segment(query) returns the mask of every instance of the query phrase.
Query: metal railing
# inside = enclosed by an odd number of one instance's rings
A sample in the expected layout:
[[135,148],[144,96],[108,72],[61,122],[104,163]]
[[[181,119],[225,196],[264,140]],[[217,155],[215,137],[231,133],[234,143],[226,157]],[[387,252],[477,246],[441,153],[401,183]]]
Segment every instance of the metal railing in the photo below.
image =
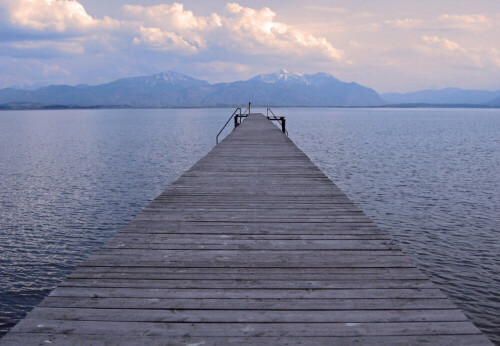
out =
[[[242,112],[240,107],[236,108],[235,110],[228,120],[219,132],[216,137],[216,144],[218,144],[218,139],[220,135],[226,127],[233,117],[234,117],[234,128],[235,128],[241,124],[241,119],[247,117],[250,113],[251,105],[250,101],[248,105],[248,106],[242,114]],[[239,115],[238,113],[239,110]]]
[[[220,143],[219,142],[219,137],[224,130],[232,119],[234,118],[234,129],[241,124],[242,119],[246,117],[250,114],[251,110],[251,103],[249,102],[248,106],[243,113],[240,107],[236,108],[232,114],[219,132],[216,137],[216,144]],[[282,132],[288,135],[286,128],[286,118],[282,116],[277,117],[271,109],[267,108],[266,116],[269,120],[274,121],[278,121],[282,128]],[[271,113],[272,117],[268,114]]]
[[248,106],[243,113],[244,116],[246,116],[250,114],[250,106]]
[[[235,110],[229,118],[225,124],[219,132],[216,137],[216,144],[218,144],[218,139],[220,135],[223,131],[227,125],[236,114],[237,116],[237,112],[239,111],[239,115],[242,116],[241,109],[240,107],[239,107],[235,109]],[[235,119],[235,124],[236,122],[236,117]],[[237,126],[236,124],[235,127]]]
[[[269,108],[267,108],[266,115],[269,120],[274,121],[278,121],[278,122],[281,126],[283,134],[284,132],[288,137],[288,133],[286,129],[286,118],[282,116],[278,117],[275,115],[273,111]],[[272,117],[269,116],[269,113],[273,114],[272,115]]]

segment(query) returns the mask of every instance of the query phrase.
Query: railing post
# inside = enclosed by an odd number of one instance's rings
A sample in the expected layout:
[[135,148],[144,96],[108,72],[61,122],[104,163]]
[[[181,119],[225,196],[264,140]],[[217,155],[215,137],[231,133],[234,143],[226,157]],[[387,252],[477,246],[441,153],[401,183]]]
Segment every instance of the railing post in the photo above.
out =
[[248,111],[249,109],[249,115],[251,112],[250,108],[251,106],[251,102],[249,102]]
[[216,144],[218,144],[218,138],[221,133],[222,133],[225,128],[229,123],[232,117],[236,118],[234,119],[235,123],[235,128],[238,124],[237,117],[238,117],[237,113],[239,109],[240,115],[240,119],[241,117],[241,108],[239,107],[240,108],[236,108],[234,112],[233,112],[231,116],[226,122],[222,128],[219,132],[216,137]]
[[285,117],[280,117],[282,128],[282,132],[286,134],[286,121]]

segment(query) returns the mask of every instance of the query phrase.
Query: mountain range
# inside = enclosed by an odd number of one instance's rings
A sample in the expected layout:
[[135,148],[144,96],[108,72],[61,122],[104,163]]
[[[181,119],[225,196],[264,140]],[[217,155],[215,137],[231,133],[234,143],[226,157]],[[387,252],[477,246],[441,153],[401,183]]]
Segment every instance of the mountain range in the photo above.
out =
[[345,83],[326,73],[302,74],[282,70],[275,73],[260,75],[245,81],[212,84],[172,71],[164,72],[150,76],[119,79],[113,82],[94,86],[84,85],[71,86],[65,85],[54,85],[32,90],[9,88],[0,90],[0,104],[13,104],[75,106],[89,107],[96,106],[159,107],[216,106],[242,105],[250,101],[257,105],[281,106],[381,106],[384,102],[374,90],[355,83]]
[[490,106],[500,105],[500,90],[496,91],[480,90],[466,90],[458,88],[444,88],[446,89],[434,90],[428,89],[404,94],[402,93],[386,93],[381,95],[385,102],[389,104],[436,104],[434,105],[444,104],[453,105],[451,104],[472,105],[492,105]]
[[283,69],[275,73],[258,75],[248,80],[213,84],[173,71],[164,72],[148,76],[124,78],[108,83],[93,86],[87,85],[53,85],[37,88],[6,88],[0,90],[0,109],[104,107],[183,107],[228,106],[245,104],[250,101],[255,105],[278,106],[352,106],[357,107],[395,105],[478,105],[486,107],[500,106],[500,91],[466,90],[451,88],[439,90],[425,90],[406,94],[396,93],[388,93],[380,95],[372,89],[356,83],[348,83],[341,81],[327,73],[304,74],[289,72]]

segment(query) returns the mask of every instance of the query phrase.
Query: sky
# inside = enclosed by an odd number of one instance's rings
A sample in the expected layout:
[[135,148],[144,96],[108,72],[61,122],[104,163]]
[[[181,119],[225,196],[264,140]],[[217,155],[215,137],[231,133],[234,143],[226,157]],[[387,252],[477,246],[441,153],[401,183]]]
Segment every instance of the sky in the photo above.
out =
[[235,2],[188,0],[180,2],[169,2],[158,0],[0,0],[0,88],[15,85],[80,84],[100,84],[120,78],[152,74],[172,70],[214,83],[248,79],[258,74],[274,72],[282,68],[299,73],[327,72],[344,81],[353,81],[373,88],[379,92],[402,92],[449,87],[472,89],[500,90],[500,0],[411,0],[265,1],[260,0]]

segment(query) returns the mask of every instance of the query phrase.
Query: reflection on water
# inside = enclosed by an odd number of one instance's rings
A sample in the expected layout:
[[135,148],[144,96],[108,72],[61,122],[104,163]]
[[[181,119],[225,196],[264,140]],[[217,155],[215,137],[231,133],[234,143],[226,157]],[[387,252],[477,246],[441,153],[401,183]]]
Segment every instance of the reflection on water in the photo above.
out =
[[[0,336],[35,305],[86,256],[102,244],[214,145],[216,133],[233,110],[229,109],[200,109],[196,110],[108,110],[0,112],[0,276]],[[369,215],[399,243],[405,251],[490,337],[500,342],[499,301],[500,235],[500,110],[426,110],[348,109],[277,109],[279,114],[286,115],[289,134],[296,144]]]

